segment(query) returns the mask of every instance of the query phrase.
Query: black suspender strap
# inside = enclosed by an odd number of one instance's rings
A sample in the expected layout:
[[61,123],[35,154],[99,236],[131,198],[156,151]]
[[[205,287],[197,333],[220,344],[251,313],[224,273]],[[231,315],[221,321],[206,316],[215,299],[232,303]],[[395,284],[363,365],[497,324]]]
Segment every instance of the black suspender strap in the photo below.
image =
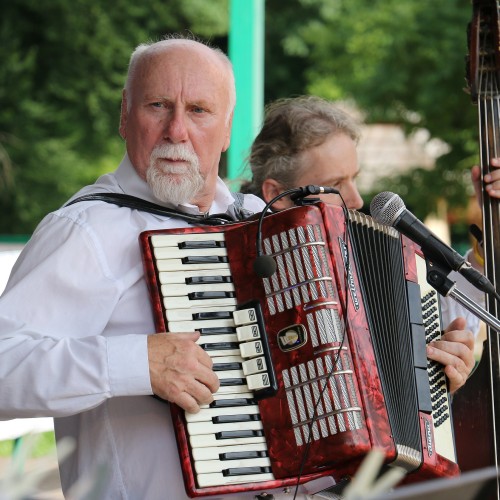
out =
[[253,214],[243,208],[241,200],[235,198],[237,207],[234,211],[234,217],[225,213],[209,215],[201,215],[189,214],[173,209],[164,207],[160,205],[129,195],[121,193],[92,193],[77,198],[69,202],[64,206],[68,206],[83,201],[92,201],[97,200],[115,204],[122,207],[126,207],[143,211],[158,215],[171,217],[181,219],[191,224],[200,225],[221,225],[241,220]]

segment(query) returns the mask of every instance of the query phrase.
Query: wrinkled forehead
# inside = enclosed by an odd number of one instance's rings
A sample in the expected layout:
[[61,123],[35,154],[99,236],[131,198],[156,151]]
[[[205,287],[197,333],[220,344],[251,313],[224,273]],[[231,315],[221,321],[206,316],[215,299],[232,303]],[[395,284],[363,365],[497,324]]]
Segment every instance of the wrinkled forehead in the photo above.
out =
[[152,94],[169,98],[181,98],[187,100],[212,100],[228,109],[232,107],[231,88],[233,80],[229,65],[225,64],[222,58],[205,46],[194,46],[183,43],[178,43],[168,46],[148,49],[137,62],[130,88],[131,93],[136,97],[146,94]]
[[157,84],[163,82],[167,85],[190,85],[194,87],[196,84],[207,87],[212,86],[216,89],[225,89],[229,88],[231,75],[228,65],[211,49],[201,44],[185,40],[170,41],[167,45],[150,46],[143,54],[137,62],[133,76],[133,86],[146,87],[150,84]]

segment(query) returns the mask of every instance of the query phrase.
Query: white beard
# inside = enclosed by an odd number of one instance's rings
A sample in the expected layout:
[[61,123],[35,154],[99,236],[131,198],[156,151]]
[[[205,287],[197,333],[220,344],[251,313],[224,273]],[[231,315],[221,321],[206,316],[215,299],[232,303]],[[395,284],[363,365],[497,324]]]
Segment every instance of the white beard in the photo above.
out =
[[[204,184],[204,180],[200,173],[199,160],[195,152],[190,148],[182,144],[169,144],[155,147],[151,153],[150,164],[146,172],[146,180],[156,198],[163,202],[170,203],[176,205],[183,204],[191,201],[202,188]],[[182,165],[166,165],[161,163],[161,158],[167,158],[181,160],[187,162]]]

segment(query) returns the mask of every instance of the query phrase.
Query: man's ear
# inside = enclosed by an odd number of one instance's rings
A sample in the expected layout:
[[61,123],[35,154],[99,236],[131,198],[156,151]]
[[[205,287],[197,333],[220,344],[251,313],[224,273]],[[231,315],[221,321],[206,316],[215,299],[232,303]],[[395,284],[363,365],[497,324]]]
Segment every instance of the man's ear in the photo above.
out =
[[231,134],[234,111],[233,111],[228,119],[228,121],[226,127],[226,134],[223,145],[222,152],[226,152],[230,145]]
[[125,88],[122,92],[122,96],[121,109],[120,119],[119,132],[121,137],[125,140],[126,138],[126,133],[127,113],[128,115],[127,106],[127,98],[126,91]]
[[[268,178],[263,181],[262,186],[262,195],[265,202],[267,203],[277,196],[285,190],[281,183],[272,178]],[[277,201],[272,207],[275,210],[281,210],[292,207],[293,204],[289,197],[284,197]]]

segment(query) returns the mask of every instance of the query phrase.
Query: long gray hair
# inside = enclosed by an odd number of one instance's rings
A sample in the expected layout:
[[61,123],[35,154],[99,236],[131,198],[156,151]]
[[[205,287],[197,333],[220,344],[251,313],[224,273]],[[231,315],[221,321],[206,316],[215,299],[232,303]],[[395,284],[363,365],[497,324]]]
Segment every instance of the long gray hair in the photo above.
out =
[[262,129],[253,142],[248,160],[252,173],[252,180],[241,187],[243,192],[255,194],[262,197],[261,187],[265,179],[270,178],[277,180],[286,188],[294,187],[294,182],[301,172],[300,154],[309,149],[320,145],[329,137],[334,134],[345,134],[358,143],[360,135],[360,130],[358,122],[330,101],[314,96],[301,96],[299,97],[279,99],[266,107],[265,117]]

